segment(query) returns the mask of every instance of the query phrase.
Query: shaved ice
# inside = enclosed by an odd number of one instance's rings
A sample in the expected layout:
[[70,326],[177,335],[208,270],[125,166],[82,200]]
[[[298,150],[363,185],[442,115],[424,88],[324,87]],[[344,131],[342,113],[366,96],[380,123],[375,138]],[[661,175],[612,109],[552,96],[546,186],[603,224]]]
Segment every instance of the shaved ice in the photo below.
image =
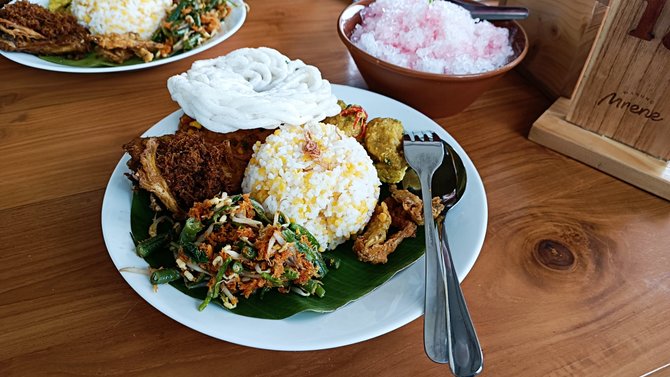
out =
[[356,46],[376,57],[389,63],[419,71],[443,74],[474,74],[494,70],[506,64],[514,54],[510,41],[508,29],[496,26],[485,20],[473,19],[468,11],[462,7],[447,1],[411,0],[377,0],[361,11],[362,22],[354,28],[351,39]]

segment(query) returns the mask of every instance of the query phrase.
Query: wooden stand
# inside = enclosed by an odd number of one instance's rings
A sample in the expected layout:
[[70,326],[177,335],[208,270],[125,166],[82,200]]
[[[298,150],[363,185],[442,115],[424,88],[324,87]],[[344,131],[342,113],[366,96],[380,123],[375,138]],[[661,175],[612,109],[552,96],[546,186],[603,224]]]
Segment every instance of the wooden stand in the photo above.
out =
[[604,136],[598,135],[566,121],[566,116],[570,106],[570,101],[565,98],[560,98],[534,123],[529,135],[529,139],[564,154],[670,201],[670,165],[666,162]]
[[665,0],[648,1],[640,0],[613,0],[572,99],[560,98],[535,122],[529,135],[529,139],[567,155],[664,198],[670,200],[670,65],[670,33],[666,34],[670,26],[670,4],[664,7]]

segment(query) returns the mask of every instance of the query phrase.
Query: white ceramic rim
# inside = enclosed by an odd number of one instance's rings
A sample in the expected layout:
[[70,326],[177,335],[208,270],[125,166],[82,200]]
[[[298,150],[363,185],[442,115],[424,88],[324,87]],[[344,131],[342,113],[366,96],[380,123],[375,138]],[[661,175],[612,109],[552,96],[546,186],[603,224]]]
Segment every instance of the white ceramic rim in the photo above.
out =
[[[303,312],[282,320],[269,320],[245,317],[231,313],[216,305],[210,305],[202,312],[197,311],[200,301],[190,297],[169,286],[162,286],[155,293],[145,275],[127,272],[120,274],[141,297],[165,315],[186,326],[212,337],[241,345],[269,350],[302,351],[332,348],[364,341],[392,331],[414,320],[423,314],[424,278],[424,257],[367,295],[330,313]],[[410,107],[390,98],[368,91],[347,86],[333,85],[334,94],[348,103],[362,104],[371,117],[382,116],[400,119],[408,130],[429,130],[437,133],[452,146],[462,159],[468,175],[467,188],[461,200],[447,215],[447,226],[450,230],[450,243],[458,276],[462,281],[473,266],[483,244],[488,218],[486,197],[482,181],[472,162],[460,145],[434,121]],[[133,244],[129,236],[130,224],[131,184],[123,174],[128,171],[126,165],[129,156],[125,153],[110,178],[103,200],[101,220],[104,240],[111,258],[117,269],[125,267],[147,267],[146,263],[135,254]],[[154,136],[175,132],[181,111],[176,111],[149,129],[143,136]]]
[[[184,59],[209,49],[229,38],[241,28],[246,19],[247,13],[246,6],[242,0],[229,0],[236,4],[226,19],[222,26],[226,31],[220,32],[211,39],[192,50],[163,59],[159,59],[149,62],[123,66],[107,67],[76,67],[53,63],[42,59],[37,56],[28,53],[0,51],[0,55],[10,60],[20,64],[34,68],[51,71],[70,73],[102,73],[117,72],[139,70],[154,67]],[[48,0],[29,0],[46,7]]]

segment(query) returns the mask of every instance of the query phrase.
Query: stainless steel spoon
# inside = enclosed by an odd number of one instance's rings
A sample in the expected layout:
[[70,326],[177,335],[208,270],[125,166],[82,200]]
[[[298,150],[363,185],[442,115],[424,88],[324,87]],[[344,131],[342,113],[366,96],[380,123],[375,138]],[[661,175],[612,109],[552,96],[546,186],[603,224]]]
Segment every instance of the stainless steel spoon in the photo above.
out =
[[[448,243],[447,231],[443,221],[446,214],[460,199],[464,193],[467,183],[467,175],[462,160],[448,144],[443,142],[444,152],[444,160],[435,173],[431,186],[432,194],[438,196],[445,208],[440,215],[437,225],[440,251],[438,257],[439,273],[427,276],[427,288],[434,304],[426,307],[424,318],[424,341],[426,353],[431,360],[440,363],[449,363],[453,373],[458,376],[474,376],[481,371],[483,363],[483,355],[461,291],[459,281],[454,269]],[[416,192],[420,188],[411,183],[414,179],[410,178],[402,182],[405,188]],[[431,222],[425,226],[435,226]]]
[[446,217],[447,211],[458,202],[464,192],[467,178],[460,158],[448,144],[444,143],[445,155],[443,163],[436,172],[434,177],[431,191],[440,198],[445,207],[440,216],[438,224],[440,243],[440,255],[444,287],[446,294],[446,323],[448,358],[451,370],[455,376],[473,376],[479,374],[483,367],[483,353],[464,299],[449,247],[446,223],[442,218]]

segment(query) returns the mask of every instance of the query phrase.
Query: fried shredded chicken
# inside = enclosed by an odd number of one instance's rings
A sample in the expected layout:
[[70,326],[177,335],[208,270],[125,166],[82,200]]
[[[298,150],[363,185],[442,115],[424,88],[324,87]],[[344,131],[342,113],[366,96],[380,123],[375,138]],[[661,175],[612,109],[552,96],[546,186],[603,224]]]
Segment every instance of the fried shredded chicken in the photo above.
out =
[[16,51],[44,55],[58,55],[81,56],[92,50],[92,43],[91,36],[87,29],[78,24],[75,17],[71,15],[57,12],[52,12],[45,8],[27,1],[21,0],[0,8],[0,49],[7,51]]
[[[398,190],[395,185],[390,185],[391,196],[378,204],[363,233],[358,236],[354,242],[353,249],[360,261],[376,264],[385,264],[388,260],[388,256],[393,253],[404,239],[410,237],[415,237],[418,226],[424,224],[423,211],[423,204],[420,198],[407,190]],[[433,218],[437,218],[445,207],[437,197],[432,200],[432,210]]]
[[133,32],[123,34],[113,33],[101,35],[96,35],[92,37],[93,41],[97,44],[96,52],[106,59],[119,64],[124,62],[134,55],[142,58],[144,62],[149,62],[153,60],[156,52],[165,48],[163,44],[154,42],[149,40],[142,40],[138,34]]
[[157,196],[166,208],[175,214],[182,214],[195,203],[215,196],[221,192],[240,192],[244,171],[253,152],[252,147],[256,141],[263,141],[273,130],[242,130],[226,134],[213,133],[202,128],[196,128],[191,125],[195,122],[190,118],[184,117],[176,134],[145,138],[137,138],[124,145],[124,150],[130,154],[131,158],[128,162],[128,166],[133,173],[129,176],[141,187]]

